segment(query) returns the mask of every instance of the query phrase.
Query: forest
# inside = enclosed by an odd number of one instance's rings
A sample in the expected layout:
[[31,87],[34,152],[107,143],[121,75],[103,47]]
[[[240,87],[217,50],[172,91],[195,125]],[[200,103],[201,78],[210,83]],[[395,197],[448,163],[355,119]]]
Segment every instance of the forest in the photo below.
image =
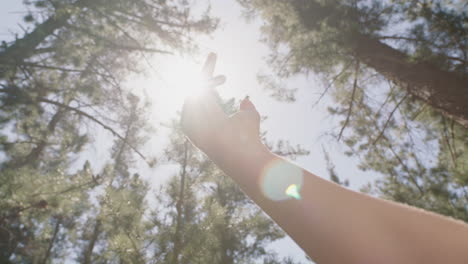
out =
[[[179,81],[189,75],[181,65],[173,62],[206,57],[208,40],[237,26],[240,32],[258,26],[254,40],[262,49],[257,57],[268,69],[253,69],[258,89],[246,85],[237,93],[220,91],[220,103],[227,114],[237,113],[244,92],[254,94],[262,115],[261,138],[272,152],[299,163],[322,164],[326,179],[369,195],[421,208],[468,223],[468,4],[458,0],[278,0],[186,1],[180,0],[23,0],[16,33],[0,34],[0,203],[0,263],[227,263],[297,264],[314,262],[305,253],[284,255],[287,234],[272,220],[209,158],[186,138],[180,126],[181,103],[192,80]],[[313,118],[307,113],[292,117],[272,109],[299,106],[314,112],[329,123],[319,137],[307,130],[306,144],[296,139],[287,126],[282,133],[275,133],[273,120],[290,119],[309,124]],[[245,55],[242,76],[257,65]],[[364,185],[352,185],[363,174],[372,176]],[[162,110],[160,94],[173,96],[165,102],[171,106]],[[166,82],[173,74],[176,85],[188,87],[178,90]],[[162,77],[157,81],[147,80],[160,68]],[[225,50],[243,49],[242,39]],[[312,76],[304,86],[295,80]],[[143,87],[158,86],[158,93]],[[233,80],[234,85],[244,86],[241,80]],[[316,127],[322,124],[312,123],[306,127]],[[217,60],[224,60],[221,51]]]

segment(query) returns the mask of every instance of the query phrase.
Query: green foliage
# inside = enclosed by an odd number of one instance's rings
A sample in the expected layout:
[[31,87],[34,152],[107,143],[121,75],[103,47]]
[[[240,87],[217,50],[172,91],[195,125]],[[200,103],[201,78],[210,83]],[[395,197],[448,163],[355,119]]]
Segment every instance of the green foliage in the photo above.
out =
[[[280,77],[286,78],[295,74],[313,72],[321,76],[330,88],[329,93],[337,104],[329,108],[331,115],[341,116],[340,129],[334,133],[348,148],[346,154],[360,159],[361,170],[371,170],[383,176],[369,191],[386,198],[409,204],[467,221],[468,213],[466,206],[468,202],[466,175],[468,163],[466,157],[468,130],[454,121],[445,113],[436,111],[438,106],[414,91],[416,87],[401,80],[403,74],[385,67],[386,62],[404,57],[400,65],[424,65],[439,73],[448,72],[466,79],[468,58],[467,53],[467,13],[460,1],[376,1],[345,0],[329,1],[285,1],[239,0],[249,15],[257,14],[265,21],[263,31],[265,42],[273,49],[268,61]],[[393,52],[375,53],[379,58],[369,57],[363,50],[372,48],[374,44],[380,47],[384,45]],[[446,78],[430,84],[441,91],[434,98],[450,92],[445,86],[452,78]],[[329,168],[332,179],[340,183],[330,164]],[[275,95],[281,87],[269,85]],[[467,93],[459,89],[455,93]]]
[[[76,261],[85,263],[106,262],[145,262],[143,216],[148,209],[145,199],[149,184],[133,172],[135,154],[151,162],[139,149],[147,140],[146,134],[150,128],[146,119],[148,103],[139,99],[122,84],[128,72],[142,72],[140,60],[147,60],[149,55],[192,51],[195,46],[192,40],[193,33],[210,33],[216,26],[218,21],[204,14],[195,19],[189,6],[179,1],[115,1],[111,4],[105,1],[52,1],[32,0],[24,2],[31,11],[23,19],[35,27],[10,43],[3,41],[0,50],[0,148],[2,160],[0,178],[1,213],[0,218],[0,263],[43,263]],[[83,156],[90,157],[85,151],[102,139],[95,136],[97,131],[105,131],[116,138],[110,150],[110,157],[83,163]]]
[[[189,143],[182,133],[177,122],[172,122],[170,126],[172,130],[170,145],[166,152],[166,157],[168,161],[175,164],[179,167],[176,174],[156,194],[156,208],[152,210],[146,227],[148,239],[151,243],[148,247],[152,255],[151,258],[160,263],[252,263],[267,258],[271,259],[271,252],[265,247],[271,242],[283,237],[284,233],[257,207],[250,200],[240,189],[238,185],[217,168],[213,162]],[[224,104],[226,112],[232,112],[234,100],[229,100]]]
[[[187,1],[165,1],[151,0],[139,1],[121,0],[109,2],[84,0],[70,1],[24,0],[30,11],[23,19],[35,27],[29,32],[12,42],[2,42],[0,49],[0,154],[2,158],[0,166],[0,263],[53,263],[57,262],[96,263],[253,263],[273,254],[266,249],[267,244],[285,236],[278,227],[258,210],[231,180],[220,172],[210,160],[189,144],[175,122],[170,144],[159,160],[179,166],[175,176],[162,186],[153,200],[150,182],[136,172],[136,161],[143,159],[152,166],[156,165],[153,158],[141,151],[152,129],[147,119],[148,102],[132,93],[124,84],[126,74],[143,72],[142,62],[149,63],[149,55],[177,52],[191,52],[197,47],[191,38],[198,33],[210,33],[217,25],[217,20],[204,13],[195,18]],[[288,155],[303,155],[306,151],[282,141],[272,146]],[[105,157],[90,154],[89,149],[97,146],[106,153]],[[235,100],[224,103],[227,112],[233,112]],[[113,138],[103,140],[102,133]],[[106,143],[111,143],[108,149],[102,149]]]

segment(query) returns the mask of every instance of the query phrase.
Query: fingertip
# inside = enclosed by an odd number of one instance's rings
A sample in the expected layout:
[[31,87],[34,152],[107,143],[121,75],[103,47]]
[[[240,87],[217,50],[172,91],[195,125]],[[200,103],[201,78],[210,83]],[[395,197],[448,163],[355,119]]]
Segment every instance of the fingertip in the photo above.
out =
[[208,86],[213,87],[221,85],[225,83],[226,81],[226,76],[222,75],[218,75],[220,76],[217,76],[212,79],[208,82]]
[[227,81],[227,77],[224,75],[218,75],[220,76],[216,76],[215,78],[219,78],[220,85],[221,84],[223,84]]
[[246,112],[252,114],[252,113],[258,118],[260,118],[260,115],[257,109],[254,104],[250,101],[248,96],[247,96],[242,100],[241,101],[239,106],[239,110],[242,112]]
[[213,52],[210,52],[207,57],[207,60],[216,60],[217,58],[217,54]]
[[202,69],[202,74],[206,79],[210,78],[213,74],[214,70],[216,64],[217,56],[216,54],[211,52],[207,57],[204,65]]
[[217,55],[215,53],[211,52],[212,53],[208,54],[205,65],[206,70],[211,71],[211,75],[213,70],[216,64],[217,59]]

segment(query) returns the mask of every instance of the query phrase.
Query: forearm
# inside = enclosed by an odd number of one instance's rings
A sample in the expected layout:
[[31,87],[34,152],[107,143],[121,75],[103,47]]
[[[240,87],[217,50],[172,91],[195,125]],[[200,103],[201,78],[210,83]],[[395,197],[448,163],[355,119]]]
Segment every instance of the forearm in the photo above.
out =
[[463,224],[432,214],[351,191],[302,170],[304,177],[300,200],[273,201],[266,197],[262,191],[262,180],[272,163],[286,162],[260,146],[241,152],[236,152],[237,147],[230,147],[231,151],[221,155],[211,155],[223,171],[234,179],[249,196],[287,232],[312,258],[321,263],[466,263],[468,256],[465,248],[468,243],[468,228]]
[[[338,185],[322,179],[270,153],[260,142],[259,136],[260,115],[247,97],[241,102],[240,111],[228,117],[217,103],[216,93],[209,84],[208,90],[201,96],[189,97],[184,104],[182,112],[182,128],[192,142],[210,156],[221,169],[239,183],[242,189],[294,239],[312,258],[321,263],[468,263],[468,229],[466,224],[420,210],[375,198],[345,189]],[[209,54],[203,71],[208,79],[224,81],[222,76],[212,77],[216,58],[215,54]],[[300,189],[300,196],[288,191]],[[289,199],[286,194],[298,199]]]

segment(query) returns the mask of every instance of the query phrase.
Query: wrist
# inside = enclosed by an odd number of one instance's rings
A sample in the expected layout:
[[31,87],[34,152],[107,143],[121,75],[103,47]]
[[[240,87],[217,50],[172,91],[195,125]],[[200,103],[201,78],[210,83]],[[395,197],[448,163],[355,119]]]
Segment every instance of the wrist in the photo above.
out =
[[278,158],[264,145],[259,141],[257,142],[246,145],[223,147],[216,149],[218,150],[207,154],[217,165],[221,169],[229,176],[232,178],[242,186],[250,185],[251,186],[257,186],[263,170],[273,159]]
[[213,146],[206,150],[206,152],[210,158],[217,162],[226,163],[226,162],[231,163],[236,162],[236,165],[240,166],[244,165],[250,161],[271,154],[270,150],[258,139],[246,140],[234,140],[226,139]]

